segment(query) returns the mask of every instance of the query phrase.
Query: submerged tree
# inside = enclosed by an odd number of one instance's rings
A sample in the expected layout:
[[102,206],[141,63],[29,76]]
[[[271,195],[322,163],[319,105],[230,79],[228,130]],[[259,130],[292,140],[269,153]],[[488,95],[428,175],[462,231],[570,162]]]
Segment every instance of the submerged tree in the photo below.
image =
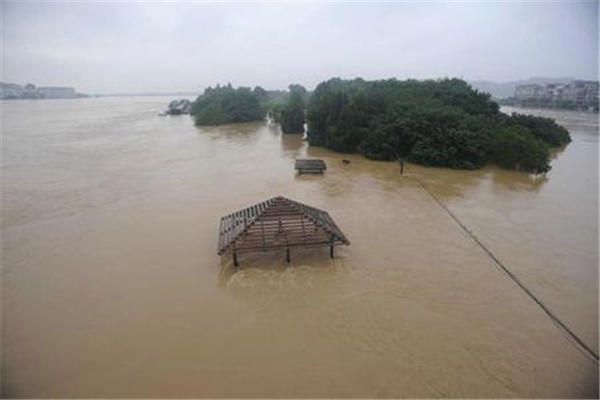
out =
[[517,115],[509,116],[499,112],[499,106],[491,100],[489,95],[472,89],[466,82],[458,79],[450,79],[419,81],[413,80],[399,81],[394,79],[377,81],[345,80],[334,78],[318,85],[311,97],[308,108],[309,142],[313,145],[324,146],[340,152],[360,152],[371,159],[390,160],[402,157],[417,163],[426,165],[468,169],[480,168],[491,160],[503,167],[535,172],[548,171],[548,147],[568,143],[570,139],[568,132],[550,119]]
[[216,125],[240,122],[260,121],[264,118],[265,112],[260,103],[259,97],[263,94],[259,88],[253,91],[249,88],[242,87],[235,89],[229,83],[226,87],[217,85],[215,88],[208,87],[204,93],[197,98],[192,107],[191,113],[195,120],[195,125]]
[[551,146],[556,147],[569,143],[571,139],[567,130],[563,127],[559,125],[553,120],[549,118],[513,113],[511,116],[512,121],[517,125],[526,127],[533,136]]
[[275,121],[280,123],[282,111],[286,106],[289,93],[286,91],[273,90],[275,91],[267,91],[267,95],[266,100],[262,103],[263,107],[267,112],[270,117]]
[[543,173],[549,171],[551,167],[548,162],[549,154],[548,147],[542,142],[534,137],[526,128],[518,126],[504,128],[494,139],[493,154],[493,161],[498,165],[503,168],[527,171],[537,173]]
[[304,122],[305,104],[303,99],[306,94],[306,91],[304,87],[300,85],[289,85],[290,93],[287,102],[281,111],[281,116],[280,118],[282,133],[302,133],[304,129]]

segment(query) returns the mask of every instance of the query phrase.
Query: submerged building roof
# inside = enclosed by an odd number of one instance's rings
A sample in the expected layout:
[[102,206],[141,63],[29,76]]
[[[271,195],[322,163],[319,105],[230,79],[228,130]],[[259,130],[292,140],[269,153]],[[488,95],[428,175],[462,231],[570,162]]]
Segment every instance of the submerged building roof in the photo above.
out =
[[235,253],[270,250],[282,248],[320,246],[350,245],[349,241],[337,226],[327,212],[283,197],[279,196],[228,215],[221,218],[219,233],[218,254],[221,255],[229,251]]
[[295,164],[295,169],[300,173],[323,173],[323,171],[327,169],[325,162],[321,159],[296,159]]

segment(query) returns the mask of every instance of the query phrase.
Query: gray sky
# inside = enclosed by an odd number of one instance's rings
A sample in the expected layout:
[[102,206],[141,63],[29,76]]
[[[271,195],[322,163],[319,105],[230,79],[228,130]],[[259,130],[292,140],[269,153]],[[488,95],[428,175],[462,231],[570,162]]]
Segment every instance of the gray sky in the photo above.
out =
[[2,80],[6,82],[73,86],[86,93],[173,91],[198,91],[217,82],[276,89],[297,82],[312,88],[320,81],[336,76],[344,78],[436,78],[445,76],[503,81],[539,76],[598,79],[598,1],[541,2],[379,3],[187,3],[126,2],[17,2],[2,0]]

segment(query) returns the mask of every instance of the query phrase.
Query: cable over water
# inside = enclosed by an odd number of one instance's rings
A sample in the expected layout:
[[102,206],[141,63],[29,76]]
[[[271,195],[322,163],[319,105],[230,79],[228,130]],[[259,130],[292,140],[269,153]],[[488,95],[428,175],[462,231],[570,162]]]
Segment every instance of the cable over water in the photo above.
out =
[[432,198],[461,228],[494,262],[500,268],[541,308],[559,329],[563,335],[583,353],[598,364],[599,358],[598,354],[587,345],[563,322],[519,279],[464,225],[448,207],[439,200],[425,185],[422,181],[415,177],[409,177],[416,181]]

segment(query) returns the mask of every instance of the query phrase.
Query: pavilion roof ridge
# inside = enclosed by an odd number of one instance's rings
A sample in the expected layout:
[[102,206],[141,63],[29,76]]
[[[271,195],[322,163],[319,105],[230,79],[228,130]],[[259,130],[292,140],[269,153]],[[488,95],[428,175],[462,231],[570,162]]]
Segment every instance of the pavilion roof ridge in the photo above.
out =
[[[251,241],[247,236],[251,237],[258,250],[275,247],[286,247],[303,245],[307,243],[316,244],[316,236],[321,235],[319,243],[351,244],[330,217],[327,212],[287,198],[282,195],[278,195],[267,200],[234,212],[221,218],[221,223],[219,235],[218,253],[223,255],[231,246],[235,252],[238,239],[243,242]],[[278,233],[282,234],[285,239],[285,245],[280,243],[280,238],[273,239],[273,220],[278,222]],[[256,230],[253,226],[260,221],[262,228],[262,248],[258,237],[261,232]],[[314,228],[313,237],[306,232],[304,220]],[[275,240],[277,244],[271,243],[267,244],[267,235],[269,240]],[[321,228],[324,233],[317,234],[316,228]],[[301,231],[297,222],[301,222]],[[326,242],[323,235],[329,238]],[[266,233],[264,225],[268,226]]]

